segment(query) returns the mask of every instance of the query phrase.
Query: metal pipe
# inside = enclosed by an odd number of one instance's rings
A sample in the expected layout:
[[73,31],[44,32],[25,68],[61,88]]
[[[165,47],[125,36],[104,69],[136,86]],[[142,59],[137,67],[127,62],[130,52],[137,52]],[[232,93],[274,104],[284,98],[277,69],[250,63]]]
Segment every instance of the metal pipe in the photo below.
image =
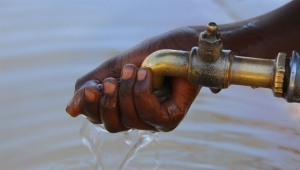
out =
[[293,51],[290,63],[287,65],[286,66],[290,68],[288,71],[289,76],[286,76],[285,79],[285,84],[287,84],[284,88],[284,97],[286,98],[287,102],[296,102],[300,103],[300,53],[295,51]]
[[143,66],[151,68],[153,75],[153,90],[157,90],[161,89],[163,85],[164,77],[170,76],[171,77],[180,77],[185,78],[187,77],[188,63],[189,52],[184,51],[172,50],[159,50],[149,55],[144,61],[142,65]]
[[286,53],[279,53],[276,59],[271,60],[267,59],[262,59],[247,57],[233,55],[230,50],[222,50],[223,41],[215,23],[209,23],[205,32],[200,33],[198,47],[193,47],[190,52],[171,50],[161,50],[153,53],[146,58],[142,64],[143,67],[148,67],[152,70],[153,76],[153,90],[158,97],[161,103],[169,97],[169,90],[164,84],[164,77],[179,77],[186,78],[190,83],[212,88],[225,89],[231,84],[249,86],[256,88],[259,87],[272,89],[275,97],[283,97],[289,102],[300,102],[300,53],[294,52],[292,58],[286,57]]
[[233,55],[233,59],[232,64],[230,70],[229,81],[230,79],[230,84],[241,85],[255,87],[261,87],[268,88],[272,87],[273,80],[274,60],[262,59],[257,59],[248,57],[234,56]]

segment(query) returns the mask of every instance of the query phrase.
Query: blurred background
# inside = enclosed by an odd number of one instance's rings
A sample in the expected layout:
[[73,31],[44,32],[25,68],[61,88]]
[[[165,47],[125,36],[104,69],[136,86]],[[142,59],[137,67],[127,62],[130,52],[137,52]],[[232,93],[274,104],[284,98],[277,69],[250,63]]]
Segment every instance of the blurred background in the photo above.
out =
[[[0,0],[0,104],[1,108],[0,131],[0,169],[96,169],[98,165],[89,149],[81,143],[80,130],[86,120],[82,117],[72,118],[64,111],[67,103],[72,96],[76,79],[88,72],[109,58],[116,55],[149,37],[157,35],[177,27],[189,25],[204,25],[212,21],[221,24],[239,21],[263,14],[286,4],[288,0],[272,0],[267,1],[253,0],[189,0],[141,1],[137,0],[125,1],[83,0]],[[299,106],[292,104],[287,105],[283,99],[274,98],[271,90],[232,86],[218,94],[214,95],[204,88],[192,106],[186,118],[175,131],[168,133],[159,133],[161,155],[159,159],[160,165],[159,169],[295,169],[300,166],[300,126],[298,118]],[[143,169],[143,164],[140,164],[132,168]]]

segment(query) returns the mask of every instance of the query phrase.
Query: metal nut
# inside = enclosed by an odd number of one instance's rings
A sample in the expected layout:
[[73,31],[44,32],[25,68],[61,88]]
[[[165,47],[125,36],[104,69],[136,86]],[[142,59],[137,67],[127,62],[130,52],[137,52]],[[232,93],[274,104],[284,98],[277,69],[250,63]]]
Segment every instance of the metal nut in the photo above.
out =
[[286,53],[278,53],[277,57],[275,61],[275,65],[274,78],[273,90],[274,96],[278,97],[282,97],[283,91],[284,76],[285,72],[285,71]]
[[209,62],[213,62],[219,59],[222,49],[222,37],[220,33],[218,31],[218,27],[216,23],[212,22],[206,26],[206,31],[201,32],[199,36],[199,46],[198,44],[199,50],[199,57],[204,61]]

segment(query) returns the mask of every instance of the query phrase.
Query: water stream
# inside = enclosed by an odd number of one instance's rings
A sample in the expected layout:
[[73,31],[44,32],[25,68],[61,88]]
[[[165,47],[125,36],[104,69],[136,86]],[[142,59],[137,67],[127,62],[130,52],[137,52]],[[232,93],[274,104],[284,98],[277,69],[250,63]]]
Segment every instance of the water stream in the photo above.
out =
[[214,21],[220,24],[238,21],[262,14],[285,4],[286,0],[270,1],[238,1],[206,0],[202,1],[190,0],[186,1],[172,0],[161,1],[155,0],[146,2],[137,0],[129,1],[61,0],[0,0],[0,95],[1,116],[0,123],[0,169],[112,169],[117,168],[122,169],[298,169],[300,165],[300,107],[296,104],[288,104],[282,99],[274,98],[270,90],[233,86],[215,95],[204,87],[190,109],[187,115],[178,128],[170,133],[153,133],[142,131],[133,131],[116,134],[109,134],[99,126],[95,126],[89,123],[82,117],[72,118],[63,111],[73,92],[74,84],[77,78],[94,68],[109,58],[118,54],[145,39],[180,26],[203,24]]
[[[129,168],[131,169],[138,166],[131,161],[135,161],[138,156],[140,161],[144,159],[148,161],[139,162],[144,169],[158,169],[160,162],[159,158],[160,148],[159,144],[158,133],[154,133],[147,131],[130,130],[126,132],[121,133],[113,134],[108,133],[101,125],[93,125],[87,121],[83,125],[80,133],[82,138],[83,143],[87,146],[94,155],[97,161],[97,165],[98,169],[122,169]],[[138,153],[141,149],[145,149],[146,146],[148,150],[147,153],[148,156],[142,156]]]

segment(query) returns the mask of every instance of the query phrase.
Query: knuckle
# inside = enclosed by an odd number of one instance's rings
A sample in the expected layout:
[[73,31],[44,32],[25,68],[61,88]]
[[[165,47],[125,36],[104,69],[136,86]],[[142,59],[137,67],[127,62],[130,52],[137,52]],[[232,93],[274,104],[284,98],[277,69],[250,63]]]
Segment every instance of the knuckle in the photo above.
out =
[[128,128],[133,127],[133,123],[134,123],[131,119],[125,116],[122,116],[121,118],[121,122],[123,126],[128,127]]
[[105,125],[105,129],[110,133],[117,133],[121,131],[113,127]]
[[134,89],[133,91],[134,95],[141,99],[144,99],[150,97],[148,96],[152,94],[152,90],[148,89],[150,88],[144,87],[141,85],[139,85],[137,84]]
[[155,114],[151,112],[149,113],[138,113],[138,115],[142,121],[147,122],[153,122],[155,117],[154,114],[155,116]]
[[120,83],[119,90],[119,97],[124,98],[129,97],[127,96],[131,96],[132,92],[132,87],[133,83],[130,81],[123,81]]
[[120,65],[121,64],[120,59],[119,57],[115,57],[113,58],[109,60],[108,59],[107,68],[107,73],[105,73],[109,76],[114,77],[118,77],[119,75],[120,70],[115,68],[120,68],[119,64]]
[[75,83],[75,90],[78,90],[83,83],[83,78],[81,77],[77,79]]
[[169,132],[174,130],[177,126],[176,124],[176,126],[166,127],[158,128],[160,131],[165,132]]
[[101,117],[97,114],[97,110],[95,110],[95,107],[88,107],[86,106],[82,108],[82,114],[85,115],[88,120],[93,123],[96,124],[102,123]]
[[140,97],[143,96],[141,92],[138,88],[134,88],[133,92],[136,97]]
[[100,105],[102,110],[114,109],[115,108],[117,104],[116,97],[113,95],[103,95],[100,100]]
[[126,90],[120,90],[123,88],[120,88],[119,93],[119,98],[128,98],[126,97],[130,96],[130,91]]
[[121,124],[117,123],[118,124],[114,124],[104,123],[104,126],[107,131],[111,133],[116,133],[127,130],[129,129],[127,128]]
[[101,124],[102,123],[101,119],[95,119],[88,117],[87,118],[91,123],[96,124]]
[[169,113],[170,122],[175,122],[173,123],[178,122],[179,122],[183,119],[184,115],[185,114],[181,111],[176,109],[177,110],[174,110],[170,112]]

